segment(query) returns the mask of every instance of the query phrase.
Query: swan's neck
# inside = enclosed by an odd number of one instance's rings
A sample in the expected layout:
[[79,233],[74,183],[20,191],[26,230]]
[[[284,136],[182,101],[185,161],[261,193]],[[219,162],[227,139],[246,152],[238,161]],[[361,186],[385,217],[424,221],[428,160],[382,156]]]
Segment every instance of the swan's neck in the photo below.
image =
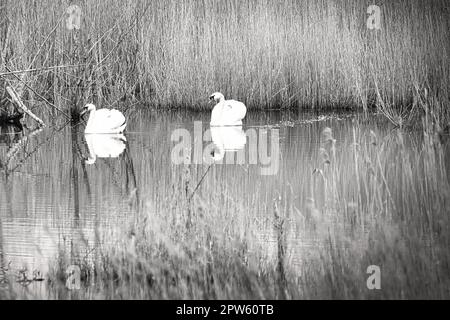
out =
[[91,128],[94,121],[95,115],[95,110],[91,110],[89,113],[89,117],[86,125],[86,131],[89,131]]

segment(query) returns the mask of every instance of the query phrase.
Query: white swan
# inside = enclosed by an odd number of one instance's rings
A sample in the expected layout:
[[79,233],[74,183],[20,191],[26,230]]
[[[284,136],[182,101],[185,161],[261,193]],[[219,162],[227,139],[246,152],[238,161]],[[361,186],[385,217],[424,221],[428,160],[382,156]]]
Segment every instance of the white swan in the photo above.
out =
[[214,101],[217,103],[212,111],[210,126],[237,126],[242,125],[242,121],[246,114],[247,109],[245,105],[241,102],[234,100],[226,100],[223,94],[216,92],[209,97],[210,101]]
[[119,133],[123,132],[126,126],[126,120],[124,116],[120,111],[113,109],[107,109],[105,108],[97,110],[94,104],[88,104],[82,109],[81,116],[88,112],[90,113],[85,130],[85,133],[103,133],[101,134]]
[[233,152],[241,150],[245,147],[247,141],[246,136],[241,126],[210,126],[211,133],[211,137],[215,147],[216,147],[212,155],[214,161],[219,161],[223,159],[226,152]]
[[85,162],[90,165],[95,163],[97,158],[117,158],[122,154],[126,147],[126,137],[122,134],[85,134],[85,139],[87,143],[89,151],[89,157]]

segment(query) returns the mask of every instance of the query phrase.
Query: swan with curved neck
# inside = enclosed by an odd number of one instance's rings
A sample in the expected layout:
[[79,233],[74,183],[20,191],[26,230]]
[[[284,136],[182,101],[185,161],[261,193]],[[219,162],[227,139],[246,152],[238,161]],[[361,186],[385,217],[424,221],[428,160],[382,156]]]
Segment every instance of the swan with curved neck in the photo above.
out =
[[85,113],[89,113],[89,118],[85,130],[85,134],[98,133],[105,134],[118,133],[122,133],[126,126],[126,120],[124,116],[120,111],[113,109],[108,109],[104,108],[100,109],[96,109],[95,105],[91,104],[87,104],[82,110],[81,115],[82,117]]
[[242,121],[246,115],[247,109],[244,103],[234,100],[226,100],[223,94],[218,92],[212,94],[209,98],[211,102],[216,102],[211,114],[211,119],[210,126],[238,126],[242,125]]

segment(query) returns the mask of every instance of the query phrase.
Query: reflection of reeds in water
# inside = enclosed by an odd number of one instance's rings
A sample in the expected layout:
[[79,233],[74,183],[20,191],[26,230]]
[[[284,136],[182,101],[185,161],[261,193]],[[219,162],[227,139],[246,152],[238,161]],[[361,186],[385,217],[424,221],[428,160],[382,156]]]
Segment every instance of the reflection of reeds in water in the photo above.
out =
[[[7,273],[7,266],[3,244],[4,243],[3,234],[3,228],[2,221],[0,218],[0,287],[4,287],[7,282],[6,271]],[[0,297],[2,297],[1,292],[0,293]]]
[[[66,268],[72,262],[66,252],[61,254],[48,277],[51,282],[42,296],[56,298],[236,298],[448,298],[448,267],[450,260],[448,249],[450,221],[446,213],[450,200],[450,188],[445,166],[448,156],[431,125],[427,126],[419,137],[413,137],[398,129],[386,134],[376,124],[331,122],[311,124],[298,129],[304,136],[301,141],[282,148],[283,158],[279,176],[251,178],[258,168],[233,166],[213,166],[192,200],[188,201],[191,192],[205,171],[205,165],[176,166],[166,162],[171,153],[156,136],[168,124],[163,121],[150,126],[141,147],[133,150],[133,157],[145,159],[135,163],[139,187],[147,189],[141,197],[143,204],[119,227],[102,230],[103,237],[113,240],[96,248],[95,260],[84,259],[85,252],[81,249],[79,263],[82,270],[82,283],[87,288],[73,295],[64,286]],[[372,264],[381,266],[382,291],[369,291],[366,286],[367,267]],[[94,174],[93,188],[99,188],[103,180]],[[270,241],[259,241],[262,232],[268,232]],[[55,181],[60,188],[68,188],[63,183]],[[102,185],[107,193],[111,185]]]
[[285,266],[286,244],[286,238],[284,226],[286,220],[285,217],[280,217],[279,206],[278,202],[276,199],[274,202],[274,225],[276,234],[277,244],[277,268],[276,266],[277,276],[278,292],[277,299],[284,299],[288,298],[286,290],[287,283],[285,271]]
[[[407,152],[401,138],[395,136],[387,143],[373,144],[374,132],[358,138],[359,148],[355,148],[354,137],[342,143],[341,150],[337,149],[330,163],[325,166],[336,167],[323,170],[328,196],[322,197],[322,217],[313,217],[315,224],[334,219],[337,224],[327,224],[328,231],[319,236],[319,241],[325,243],[321,256],[304,263],[299,279],[285,260],[289,255],[283,239],[288,231],[288,220],[280,220],[279,212],[292,204],[283,204],[275,210],[278,254],[277,267],[259,263],[247,248],[255,245],[246,235],[239,232],[239,227],[226,225],[220,216],[207,217],[212,205],[200,204],[193,208],[198,215],[190,231],[196,236],[184,234],[182,229],[163,237],[158,233],[173,229],[163,228],[152,236],[160,240],[157,247],[150,250],[146,244],[148,233],[138,243],[138,256],[145,260],[139,262],[142,274],[134,279],[145,276],[148,281],[147,294],[157,297],[324,297],[336,298],[369,297],[399,298],[408,297],[446,297],[447,278],[449,258],[447,248],[449,220],[445,214],[449,199],[449,187],[443,168],[440,146],[429,139],[417,145],[412,153]],[[381,265],[383,277],[383,291],[376,293],[369,292],[365,287],[365,268],[371,264]],[[358,175],[345,154],[346,150],[350,154],[357,152]],[[316,202],[311,200],[304,210],[320,215]],[[243,220],[244,229],[250,230],[256,227],[252,222]],[[277,279],[277,289],[271,287],[269,279]],[[226,198],[219,198],[220,206],[227,207]],[[244,207],[238,208],[237,215],[245,214]],[[341,228],[350,229],[350,233],[340,233]],[[348,183],[358,178],[361,184]],[[182,239],[184,244],[180,247],[175,244]],[[150,261],[163,253],[165,257]],[[134,277],[126,272],[121,277]],[[399,294],[398,287],[403,288],[403,293]],[[232,207],[228,207],[226,212],[233,211]]]
[[[91,267],[99,247],[101,230],[117,223],[111,221],[118,220],[126,213],[126,203],[122,204],[125,210],[116,216],[109,217],[108,210],[99,207],[93,218],[91,208],[91,185],[111,186],[110,190],[105,190],[105,194],[111,193],[112,188],[116,194],[123,193],[123,198],[128,198],[129,208],[136,208],[138,196],[132,158],[125,156],[127,160],[102,171],[103,175],[94,175],[86,167],[85,162],[86,152],[80,144],[84,136],[73,126],[67,125],[46,130],[39,135],[33,133],[24,135],[20,141],[2,153],[2,159],[7,161],[2,169],[0,182],[2,213],[0,219],[10,217],[12,221],[7,221],[2,242],[2,260],[5,255],[5,263],[13,262],[10,272],[12,283],[16,283],[15,273],[23,264],[22,275],[27,281],[21,282],[28,285],[33,278],[31,272],[37,273],[53,270],[53,266],[46,265],[51,257],[59,250],[67,259],[68,265],[84,263]],[[100,180],[109,180],[107,184],[98,182]],[[119,200],[113,207],[120,206]],[[34,270],[29,268],[39,268]]]

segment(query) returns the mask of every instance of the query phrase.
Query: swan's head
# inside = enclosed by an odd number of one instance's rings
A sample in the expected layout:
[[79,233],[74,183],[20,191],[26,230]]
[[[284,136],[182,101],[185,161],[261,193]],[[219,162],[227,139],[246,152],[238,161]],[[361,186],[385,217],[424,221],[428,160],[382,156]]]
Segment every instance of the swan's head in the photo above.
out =
[[96,161],[96,157],[89,156],[85,161],[86,164],[89,165],[93,165]]
[[216,101],[214,102],[218,103],[222,101],[226,99],[225,98],[223,94],[219,92],[216,92],[209,96],[210,102]]
[[83,108],[81,114],[80,114],[81,116],[85,114],[86,112],[90,112],[96,110],[96,108],[94,104],[86,104]]

